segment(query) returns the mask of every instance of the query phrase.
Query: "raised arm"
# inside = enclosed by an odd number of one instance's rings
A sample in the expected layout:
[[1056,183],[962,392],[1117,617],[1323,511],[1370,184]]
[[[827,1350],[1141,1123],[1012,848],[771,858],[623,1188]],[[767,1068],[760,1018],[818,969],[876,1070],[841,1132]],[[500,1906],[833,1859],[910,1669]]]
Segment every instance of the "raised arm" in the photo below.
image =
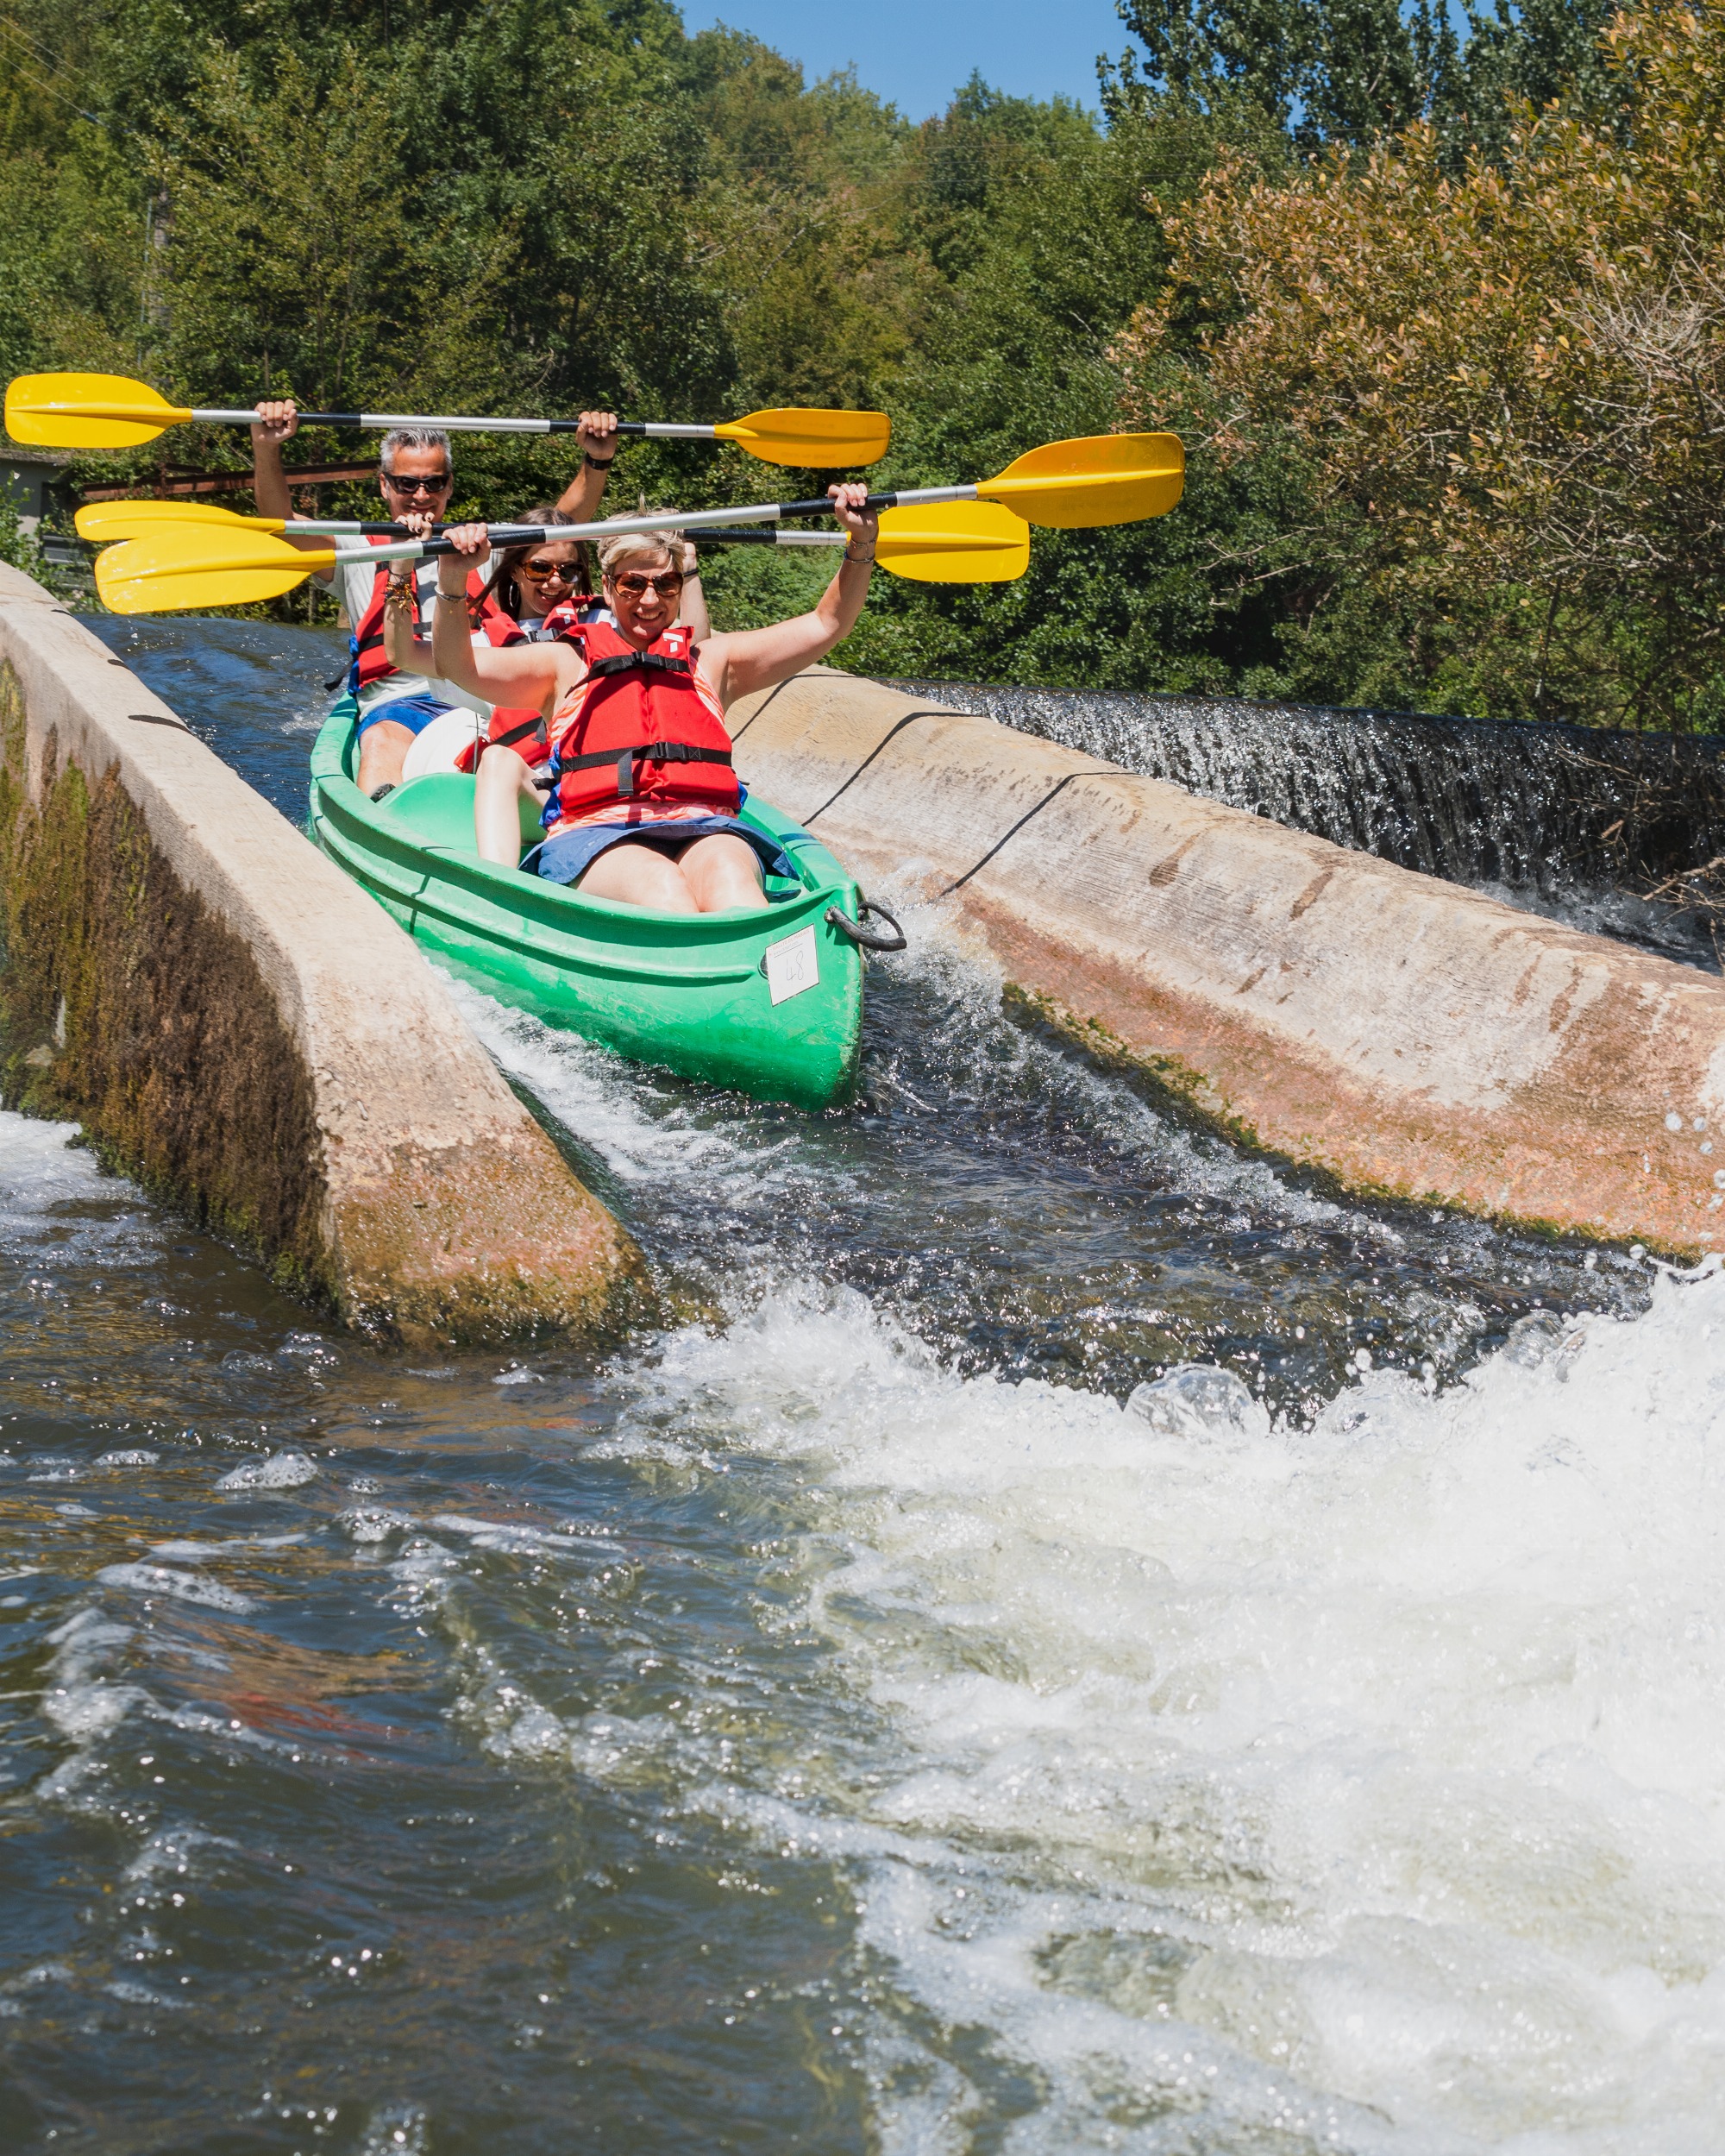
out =
[[[402,673],[430,676],[436,672],[432,644],[418,637],[415,563],[398,561],[389,564],[383,632],[386,654],[392,666]],[[430,536],[435,520],[430,511],[411,511],[401,519],[418,538]]]
[[576,438],[582,449],[582,462],[555,505],[559,521],[572,523],[593,522],[618,445],[616,415],[608,412],[587,412],[580,415]]
[[695,547],[686,540],[683,548],[684,584],[677,619],[680,625],[687,626],[698,644],[706,645],[712,638],[712,632]]
[[466,592],[467,575],[488,560],[491,550],[484,524],[455,527],[445,534],[458,550],[440,556],[437,600],[434,612],[433,671],[492,703],[543,705],[580,667],[580,661],[561,644],[526,644],[501,649],[474,640]]
[[878,515],[862,507],[869,491],[863,484],[853,482],[828,488],[836,517],[847,533],[847,545],[837,572],[816,607],[808,613],[764,628],[715,636],[702,650],[708,677],[723,704],[775,685],[825,657],[850,632],[862,612],[868,594],[878,531]]
[[[281,454],[281,446],[296,434],[298,422],[296,405],[292,399],[261,400],[255,408],[259,417],[251,428],[254,452],[253,492],[260,516],[292,520],[294,513]],[[296,538],[290,524],[282,536],[291,544],[309,550],[319,550],[329,547],[329,538],[314,535]],[[333,571],[314,571],[316,580],[326,583],[333,581]]]

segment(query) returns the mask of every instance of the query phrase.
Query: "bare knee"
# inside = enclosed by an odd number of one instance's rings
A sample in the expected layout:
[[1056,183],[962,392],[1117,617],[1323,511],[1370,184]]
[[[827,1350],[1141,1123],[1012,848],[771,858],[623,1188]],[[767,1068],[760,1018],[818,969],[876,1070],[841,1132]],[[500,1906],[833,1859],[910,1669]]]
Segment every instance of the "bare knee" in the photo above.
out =
[[598,857],[577,881],[581,894],[671,913],[691,914],[700,910],[694,894],[676,864],[654,847],[626,842],[611,846]]
[[476,799],[513,801],[524,794],[533,792],[532,769],[514,748],[501,745],[489,745],[481,747],[476,778]]
[[398,784],[401,780],[405,757],[414,738],[411,729],[395,721],[380,720],[370,725],[360,737],[357,784],[368,794],[385,783]]
[[474,822],[477,850],[481,858],[499,866],[511,867],[518,862],[522,845],[538,819],[526,805],[530,801],[536,811],[538,797],[532,783],[531,769],[513,748],[494,745],[481,755],[474,790]]
[[699,910],[707,912],[762,908],[766,903],[762,870],[756,851],[743,840],[727,834],[697,840],[683,852],[678,864]]

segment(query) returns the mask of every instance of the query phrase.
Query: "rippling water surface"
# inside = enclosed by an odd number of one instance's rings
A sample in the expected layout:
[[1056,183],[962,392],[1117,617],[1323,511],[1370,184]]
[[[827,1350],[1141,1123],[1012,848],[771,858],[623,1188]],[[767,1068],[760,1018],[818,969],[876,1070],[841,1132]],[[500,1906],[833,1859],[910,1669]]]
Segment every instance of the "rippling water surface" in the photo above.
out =
[[[875,968],[862,1099],[812,1119],[645,1074],[462,990],[483,1038],[651,1252],[670,1312],[664,1332],[602,1365],[554,1351],[428,1361],[379,1355],[275,1297],[254,1270],[99,1174],[65,1128],[0,1119],[0,1618],[6,1929],[0,1947],[0,2147],[141,2151],[851,2150],[861,2152],[1670,2152],[1714,2148],[1725,2073],[1723,1283],[1515,1241],[1454,1219],[1349,1208],[1188,1132],[1003,1017],[998,991],[923,916],[910,959]],[[103,632],[293,814],[331,642],[259,625],[184,623]]]

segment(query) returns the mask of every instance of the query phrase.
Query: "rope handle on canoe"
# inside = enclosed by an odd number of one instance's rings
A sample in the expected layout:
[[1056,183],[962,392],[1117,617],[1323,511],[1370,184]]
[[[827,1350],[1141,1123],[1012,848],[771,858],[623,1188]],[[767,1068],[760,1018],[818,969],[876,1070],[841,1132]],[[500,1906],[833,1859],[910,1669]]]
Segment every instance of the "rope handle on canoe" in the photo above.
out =
[[[859,895],[859,920],[851,920],[837,904],[826,909],[825,921],[862,948],[880,952],[900,952],[907,948],[907,939],[897,920],[886,908]],[[887,935],[862,925],[871,915],[887,922],[892,933]]]

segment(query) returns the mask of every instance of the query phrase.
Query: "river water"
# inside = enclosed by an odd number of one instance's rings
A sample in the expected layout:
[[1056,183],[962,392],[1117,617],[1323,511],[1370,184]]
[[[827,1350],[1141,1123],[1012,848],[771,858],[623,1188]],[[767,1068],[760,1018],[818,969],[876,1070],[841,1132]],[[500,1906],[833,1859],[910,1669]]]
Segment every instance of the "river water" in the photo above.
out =
[[[998,990],[919,915],[909,958],[874,967],[862,1097],[820,1118],[760,1107],[643,1072],[461,991],[482,1038],[649,1248],[672,1316],[623,1355],[386,1355],[333,1331],[94,1164],[67,1128],[0,1118],[0,1619],[6,1930],[0,1949],[0,2147],[169,2152],[819,2151],[1570,2156],[1712,2150],[1725,2084],[1725,1484],[1715,1430],[1725,1405],[1725,1279],[1545,1247],[1427,1213],[1349,1206],[1180,1128],[1001,1015]],[[297,815],[331,640],[260,624],[102,624],[101,632],[285,810]]]

